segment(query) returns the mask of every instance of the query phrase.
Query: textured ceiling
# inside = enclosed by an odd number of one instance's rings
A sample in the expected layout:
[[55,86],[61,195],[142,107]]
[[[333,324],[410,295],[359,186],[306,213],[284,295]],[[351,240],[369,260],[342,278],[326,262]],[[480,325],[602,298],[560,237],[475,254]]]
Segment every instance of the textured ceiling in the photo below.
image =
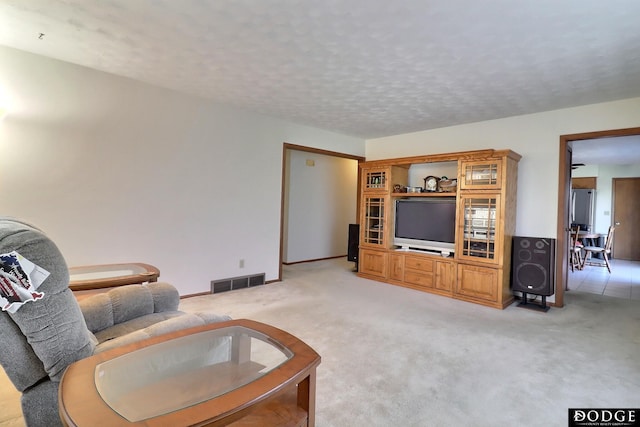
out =
[[561,108],[640,96],[640,0],[393,0],[59,0],[1,0],[0,5],[0,44],[192,94],[260,113],[365,138],[378,137]]

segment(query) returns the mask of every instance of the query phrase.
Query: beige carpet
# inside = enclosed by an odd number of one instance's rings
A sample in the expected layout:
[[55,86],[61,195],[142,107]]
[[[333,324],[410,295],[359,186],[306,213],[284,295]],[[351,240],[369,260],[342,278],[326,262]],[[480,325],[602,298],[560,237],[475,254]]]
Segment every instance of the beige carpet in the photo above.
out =
[[[340,259],[285,266],[284,282],[184,300],[181,307],[186,310],[210,309],[239,318],[249,318],[271,324],[293,333],[313,347],[322,357],[317,383],[317,427],[368,426],[567,426],[568,407],[637,407],[640,384],[640,308],[637,301],[568,292],[566,308],[551,310],[545,314],[518,308],[515,304],[502,311],[359,278],[352,272],[353,264]],[[9,409],[20,408],[16,394]],[[2,396],[6,394],[6,382],[2,382]],[[8,407],[3,404],[0,420]]]
[[20,395],[10,382],[1,366],[0,369],[0,425],[4,427],[20,427],[25,426],[20,406]]

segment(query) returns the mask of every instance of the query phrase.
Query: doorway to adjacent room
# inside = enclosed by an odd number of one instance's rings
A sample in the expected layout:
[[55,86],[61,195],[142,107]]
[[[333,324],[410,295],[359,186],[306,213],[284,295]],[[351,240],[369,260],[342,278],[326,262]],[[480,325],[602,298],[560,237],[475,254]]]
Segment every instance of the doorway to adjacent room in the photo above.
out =
[[365,160],[364,157],[291,144],[283,143],[282,170],[280,245],[278,281],[282,280],[283,264],[313,261],[347,255],[348,223],[357,222],[359,203],[359,163]]
[[[557,242],[556,263],[556,270],[557,284],[554,305],[560,307],[564,306],[564,292],[569,279],[568,256],[568,251],[570,216],[570,185],[573,153],[575,149],[579,149],[581,143],[588,141],[598,140],[602,142],[603,153],[607,153],[611,148],[607,147],[607,143],[615,140],[610,138],[640,136],[640,128],[627,128],[622,129],[566,135],[560,136],[559,153],[559,176],[558,199]],[[611,204],[611,223],[619,222],[616,216],[615,204]],[[640,142],[635,143],[640,150]],[[636,271],[634,267],[628,271]],[[632,197],[639,198],[635,193]]]

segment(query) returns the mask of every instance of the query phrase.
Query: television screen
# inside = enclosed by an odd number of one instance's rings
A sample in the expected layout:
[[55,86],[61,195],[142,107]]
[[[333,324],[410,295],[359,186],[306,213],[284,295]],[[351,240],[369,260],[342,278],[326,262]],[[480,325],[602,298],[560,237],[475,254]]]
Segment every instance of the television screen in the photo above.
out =
[[455,240],[455,230],[456,204],[455,199],[428,199],[402,199],[396,201],[395,224],[395,237],[403,239],[424,240],[422,241],[453,243]]

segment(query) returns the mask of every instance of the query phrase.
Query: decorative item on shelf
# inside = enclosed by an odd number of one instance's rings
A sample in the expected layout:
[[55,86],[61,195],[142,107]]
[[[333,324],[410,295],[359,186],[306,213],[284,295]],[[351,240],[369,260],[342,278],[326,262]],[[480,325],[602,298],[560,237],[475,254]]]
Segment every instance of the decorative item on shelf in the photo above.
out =
[[406,189],[407,193],[420,193],[424,190],[420,187],[407,187]]
[[406,193],[407,191],[407,187],[404,186],[399,184],[395,184],[394,187],[393,192],[396,193]]
[[448,179],[445,175],[440,180],[438,184],[438,187],[439,191],[444,192],[455,192],[457,187],[457,180],[456,178],[452,179]]
[[434,192],[438,190],[438,186],[439,178],[435,176],[428,176],[424,178],[424,191],[429,192]]

